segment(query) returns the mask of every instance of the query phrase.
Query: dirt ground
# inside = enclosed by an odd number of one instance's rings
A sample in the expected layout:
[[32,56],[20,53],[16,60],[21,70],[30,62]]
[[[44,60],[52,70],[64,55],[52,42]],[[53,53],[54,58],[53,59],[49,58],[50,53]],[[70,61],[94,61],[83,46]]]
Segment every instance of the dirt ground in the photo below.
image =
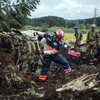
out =
[[[88,89],[83,91],[72,91],[72,89],[66,90],[61,91],[57,92],[56,89],[60,88],[65,84],[83,75],[84,74],[94,74],[98,73],[98,75],[96,77],[96,81],[100,80],[100,69],[99,64],[100,62],[98,62],[98,66],[90,65],[89,62],[91,61],[83,59],[84,55],[85,56],[83,52],[81,55],[81,57],[74,57],[70,55],[67,54],[67,50],[64,48],[60,51],[60,55],[61,53],[68,61],[73,71],[70,73],[66,75],[65,74],[63,70],[59,65],[55,64],[54,65],[60,68],[59,69],[59,70],[51,75],[48,75],[47,79],[44,83],[40,83],[38,80],[38,76],[34,75],[35,76],[31,76],[31,80],[35,82],[33,83],[29,83],[31,82],[25,81],[25,80],[21,82],[19,81],[15,81],[10,77],[12,77],[12,73],[16,73],[17,72],[13,70],[9,67],[7,66],[12,65],[14,65],[14,58],[11,53],[6,52],[4,51],[8,51],[4,49],[6,48],[0,48],[0,100],[100,100],[100,92],[93,90],[93,88]],[[30,93],[26,92],[27,91],[33,87],[34,87],[36,95],[34,95]],[[93,87],[100,87],[100,81],[98,84]],[[39,94],[43,94],[42,98],[41,95]],[[27,77],[28,79],[28,76]]]

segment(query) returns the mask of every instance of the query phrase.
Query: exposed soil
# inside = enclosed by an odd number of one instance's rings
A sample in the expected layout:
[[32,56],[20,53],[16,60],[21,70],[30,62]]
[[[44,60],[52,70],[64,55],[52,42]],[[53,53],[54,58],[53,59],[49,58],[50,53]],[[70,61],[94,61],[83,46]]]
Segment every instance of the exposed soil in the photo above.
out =
[[[24,80],[23,82],[17,81],[15,81],[11,78],[13,73],[16,73],[16,71],[12,70],[13,69],[7,66],[12,65],[14,65],[14,58],[11,53],[6,52],[4,51],[8,51],[4,48],[0,48],[0,100],[99,100],[100,98],[100,92],[93,90],[93,88],[85,90],[86,91],[78,91],[66,90],[60,92],[56,92],[56,89],[61,87],[63,85],[77,78],[86,73],[87,74],[96,74],[98,71],[99,73],[96,78],[96,80],[100,80],[100,69],[99,64],[98,62],[98,66],[90,65],[90,61],[88,60],[83,59],[83,57],[86,55],[83,53],[81,53],[81,57],[74,57],[70,55],[67,54],[67,50],[64,48],[62,48],[60,52],[68,61],[70,65],[73,70],[72,72],[67,75],[66,76],[62,68],[57,64],[54,64],[54,66],[58,66],[59,69],[58,69],[56,73],[55,72],[52,74],[48,75],[47,79],[45,82],[41,83],[38,81],[38,76],[34,75],[35,76],[26,76],[26,77],[29,81],[30,79],[34,81],[36,83],[31,83]],[[44,96],[43,97],[39,97],[30,93],[26,92],[27,91],[32,87],[33,85],[35,89],[36,94],[37,93],[44,94]],[[100,87],[100,83],[95,86],[96,87]]]

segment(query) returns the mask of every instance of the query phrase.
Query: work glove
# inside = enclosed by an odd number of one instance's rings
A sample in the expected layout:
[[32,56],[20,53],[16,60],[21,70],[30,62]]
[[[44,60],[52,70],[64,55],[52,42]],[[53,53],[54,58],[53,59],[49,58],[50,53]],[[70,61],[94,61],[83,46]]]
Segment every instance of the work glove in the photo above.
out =
[[69,46],[65,45],[63,46],[66,48]]

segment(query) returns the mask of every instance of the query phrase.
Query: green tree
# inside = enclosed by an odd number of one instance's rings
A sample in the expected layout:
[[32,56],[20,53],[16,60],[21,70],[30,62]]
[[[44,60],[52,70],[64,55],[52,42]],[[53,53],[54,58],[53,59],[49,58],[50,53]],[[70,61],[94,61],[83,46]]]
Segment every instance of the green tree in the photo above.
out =
[[48,16],[46,17],[37,18],[33,19],[30,19],[30,23],[29,24],[33,26],[41,26],[45,23],[47,23],[48,27],[57,26],[61,26],[65,27],[65,20],[63,18],[54,16]]
[[86,25],[86,29],[90,29],[91,26],[88,22]]
[[48,30],[48,24],[47,23],[43,23],[43,24],[40,29],[40,31],[45,32],[49,31]]
[[8,28],[8,31],[11,27],[16,28],[20,28],[24,26],[26,23],[27,25],[28,18],[30,15],[31,11],[34,11],[36,9],[36,5],[39,4],[40,0],[0,0],[0,22],[2,26],[1,27],[1,28],[6,29],[5,26]]

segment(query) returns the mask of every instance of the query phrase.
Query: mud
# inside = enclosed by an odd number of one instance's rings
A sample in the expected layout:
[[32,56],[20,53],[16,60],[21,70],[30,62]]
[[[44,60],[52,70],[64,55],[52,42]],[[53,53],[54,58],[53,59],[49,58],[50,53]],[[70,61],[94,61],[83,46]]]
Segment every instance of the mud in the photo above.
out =
[[[18,81],[14,81],[12,78],[12,74],[17,72],[12,69],[13,68],[7,67],[10,65],[14,65],[14,58],[11,53],[7,52],[4,52],[7,50],[4,48],[0,48],[0,100],[99,100],[100,98],[100,92],[93,90],[93,88],[85,90],[86,91],[72,91],[71,89],[62,91],[60,92],[56,92],[56,89],[61,87],[63,85],[79,77],[84,74],[96,74],[98,71],[99,73],[96,78],[96,80],[100,80],[100,70],[99,63],[98,61],[98,66],[90,65],[90,60],[84,59],[83,59],[85,55],[84,53],[81,53],[81,57],[74,57],[70,55],[67,54],[67,50],[64,48],[62,48],[60,52],[68,61],[73,71],[70,73],[66,75],[65,74],[63,70],[58,64],[55,64],[53,65],[58,67],[56,72],[51,73],[53,74],[48,75],[47,79],[44,83],[40,83],[38,80],[38,75],[31,76],[29,77],[27,74],[27,78],[29,78],[35,83],[31,83],[28,81],[23,80],[22,82]],[[39,97],[40,95],[37,96],[32,94],[26,91],[33,87],[35,88],[35,93],[44,94],[44,95],[45,96]],[[100,87],[100,83],[95,86],[96,87]]]

